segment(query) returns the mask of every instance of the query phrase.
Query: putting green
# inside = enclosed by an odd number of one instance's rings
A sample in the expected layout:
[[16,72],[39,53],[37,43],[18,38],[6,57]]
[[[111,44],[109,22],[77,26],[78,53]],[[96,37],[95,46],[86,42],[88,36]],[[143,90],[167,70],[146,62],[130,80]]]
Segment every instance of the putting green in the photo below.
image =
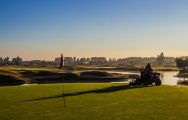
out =
[[74,119],[77,120],[99,120],[97,119],[106,120],[110,119],[113,120],[117,119],[140,120],[181,120],[188,120],[188,113],[187,115],[188,108],[188,87],[180,86],[166,86],[134,88],[130,88],[125,84],[100,83],[80,84],[73,83],[69,84],[65,84],[66,107],[64,107],[64,103],[62,95],[62,84],[30,85],[32,86],[18,86],[0,87],[0,119],[3,120],[64,120]]

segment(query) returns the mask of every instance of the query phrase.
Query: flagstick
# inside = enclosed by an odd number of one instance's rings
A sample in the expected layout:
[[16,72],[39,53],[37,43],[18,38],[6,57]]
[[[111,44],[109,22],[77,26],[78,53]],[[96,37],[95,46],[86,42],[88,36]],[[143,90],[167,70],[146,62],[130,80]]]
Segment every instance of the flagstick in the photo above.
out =
[[[64,108],[66,105],[65,96],[64,92],[65,94],[64,82],[64,78],[65,77],[61,76],[62,82],[62,89],[63,91],[62,95],[64,103]],[[64,61],[63,54],[61,54],[60,68],[61,69],[64,65]]]
[[66,107],[66,101],[65,96],[64,92],[65,94],[64,81],[64,77],[62,77],[63,79],[62,80],[63,84],[62,82],[62,88],[63,92],[62,95],[64,103],[64,107]]

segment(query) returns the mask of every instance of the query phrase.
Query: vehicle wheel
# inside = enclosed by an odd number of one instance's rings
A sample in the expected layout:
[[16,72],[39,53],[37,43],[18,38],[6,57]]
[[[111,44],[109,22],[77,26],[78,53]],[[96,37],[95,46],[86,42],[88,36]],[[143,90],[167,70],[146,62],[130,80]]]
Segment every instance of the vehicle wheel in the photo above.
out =
[[133,86],[132,82],[129,82],[129,87]]
[[135,84],[136,85],[141,85],[141,79],[136,79]]
[[160,78],[156,78],[155,80],[155,84],[156,86],[160,86],[162,84]]

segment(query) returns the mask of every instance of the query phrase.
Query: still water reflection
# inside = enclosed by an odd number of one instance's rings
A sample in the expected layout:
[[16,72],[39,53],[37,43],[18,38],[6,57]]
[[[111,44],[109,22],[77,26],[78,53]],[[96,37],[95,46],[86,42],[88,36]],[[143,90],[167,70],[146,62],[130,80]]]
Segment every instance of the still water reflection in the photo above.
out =
[[186,79],[184,78],[175,77],[178,75],[179,71],[173,71],[171,72],[160,72],[161,74],[161,78],[163,86],[164,85],[177,85],[178,83],[178,81],[182,81]]
[[[161,74],[160,78],[161,76],[162,84],[165,85],[177,85],[178,83],[178,81],[182,81],[186,79],[184,78],[179,78],[175,76],[178,75],[179,71],[168,71],[162,72],[164,71],[160,72],[162,71],[157,71]],[[140,73],[138,72],[119,72],[117,73],[126,74],[135,74],[140,75]]]

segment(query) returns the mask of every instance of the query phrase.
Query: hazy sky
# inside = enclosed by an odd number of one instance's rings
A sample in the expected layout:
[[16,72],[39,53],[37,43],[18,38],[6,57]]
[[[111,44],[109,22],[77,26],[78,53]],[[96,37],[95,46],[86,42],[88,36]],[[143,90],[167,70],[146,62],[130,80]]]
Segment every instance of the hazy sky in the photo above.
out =
[[26,60],[31,59],[41,59],[52,60],[63,52],[67,56],[87,57],[94,56],[119,57],[138,56],[155,56],[161,52],[163,52],[169,56],[175,56],[188,55],[188,0],[0,0],[0,56],[4,57],[8,56],[13,57],[20,56]]

